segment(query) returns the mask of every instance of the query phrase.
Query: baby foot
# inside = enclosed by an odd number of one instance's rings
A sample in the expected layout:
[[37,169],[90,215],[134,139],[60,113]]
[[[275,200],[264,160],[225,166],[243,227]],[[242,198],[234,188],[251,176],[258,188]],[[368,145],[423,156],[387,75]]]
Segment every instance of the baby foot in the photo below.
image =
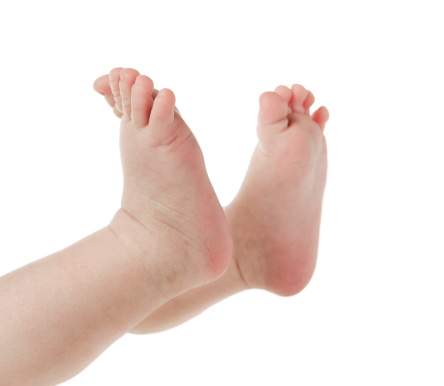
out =
[[175,108],[175,97],[172,91],[164,89],[153,96],[154,88],[152,80],[132,69],[115,68],[109,73],[109,86],[113,94],[107,96],[108,102],[114,106],[114,110],[121,118],[120,143],[124,182],[121,208],[111,223],[111,228],[135,254],[143,259],[148,273],[157,284],[160,291],[169,299],[191,288],[202,285],[219,277],[227,267],[232,254],[232,244],[224,214],[208,178],[201,150],[193,134]]
[[[246,177],[238,194],[231,204],[225,209],[234,243],[233,263],[229,269],[230,277],[242,280],[236,287],[242,288],[262,288],[281,295],[292,295],[302,290],[310,280],[314,270],[316,262],[323,194],[326,180],[327,162],[327,152],[323,130],[328,119],[328,110],[322,106],[310,116],[310,108],[314,102],[314,95],[298,84],[291,87],[278,86],[274,92],[265,92],[260,99],[260,108],[257,131],[259,142],[254,152]],[[108,74],[97,79],[94,85],[95,90],[104,96],[119,118],[122,114],[117,108],[109,86]]]
[[304,288],[312,276],[316,262],[323,194],[326,181],[327,161],[327,151],[323,130],[328,117],[328,110],[323,106],[310,116],[309,110],[314,101],[313,95],[300,85],[293,85],[291,89],[284,86],[278,86],[274,92],[267,92],[261,95],[257,131],[259,142],[254,152],[246,177],[238,194],[231,204],[226,208],[235,247],[234,257],[241,277],[248,288],[262,288],[281,295],[293,295]]

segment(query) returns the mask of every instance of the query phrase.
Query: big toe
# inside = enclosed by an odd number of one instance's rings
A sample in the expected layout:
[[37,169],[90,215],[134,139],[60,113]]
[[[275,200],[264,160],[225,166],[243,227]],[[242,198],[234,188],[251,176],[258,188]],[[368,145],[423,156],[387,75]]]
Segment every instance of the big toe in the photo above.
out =
[[260,139],[269,135],[270,134],[278,133],[284,130],[288,127],[288,103],[279,95],[275,92],[265,92],[260,96],[259,103],[260,104],[258,120],[258,135]]
[[167,145],[180,138],[183,139],[189,136],[192,133],[188,127],[177,112],[175,106],[176,98],[174,93],[169,89],[161,89],[154,100],[151,112],[149,128],[149,133],[155,145],[158,146]]

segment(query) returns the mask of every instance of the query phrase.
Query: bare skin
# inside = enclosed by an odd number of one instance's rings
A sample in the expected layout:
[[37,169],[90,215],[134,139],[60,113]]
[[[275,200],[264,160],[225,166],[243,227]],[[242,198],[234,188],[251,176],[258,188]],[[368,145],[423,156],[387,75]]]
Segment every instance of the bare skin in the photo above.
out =
[[0,385],[53,385],[67,380],[85,368],[112,343],[140,323],[147,315],[169,300],[176,297],[192,288],[204,285],[220,277],[226,269],[232,254],[232,243],[225,216],[208,178],[199,145],[188,127],[175,109],[175,96],[170,90],[161,90],[153,102],[153,81],[132,70],[113,69],[110,74],[115,99],[122,109],[120,146],[123,166],[124,186],[121,206],[108,226],[67,248],[52,255],[0,277]]
[[[167,283],[169,287],[158,287],[169,298],[197,286],[205,284],[220,276],[226,269],[232,249],[232,243],[226,219],[206,172],[203,156],[200,148],[193,134],[175,108],[175,97],[171,90],[162,89],[154,100],[151,96],[154,89],[152,80],[132,69],[115,68],[109,73],[109,82],[117,107],[122,111],[120,137],[124,184],[120,214],[133,220],[139,226],[142,237],[134,240],[135,235],[123,227],[116,230],[124,242],[130,246],[134,243],[143,250],[139,251],[143,256],[144,239],[155,237],[162,243],[159,248],[169,248],[168,256],[158,262],[164,268],[168,267]],[[147,252],[151,252],[154,244],[146,244]]]
[[[310,115],[310,108],[314,102],[314,95],[298,84],[291,87],[279,86],[274,91],[261,94],[257,131],[259,142],[253,154],[247,174],[239,192],[231,204],[224,209],[234,244],[233,258],[226,273],[216,281],[193,289],[169,301],[151,314],[131,332],[136,333],[148,333],[161,331],[178,325],[197,315],[217,302],[246,289],[261,288],[283,296],[293,295],[301,291],[311,279],[316,264],[323,194],[326,182],[327,162],[327,150],[323,131],[329,116],[327,109],[323,106]],[[116,102],[110,87],[108,76],[104,75],[95,81],[94,89],[105,97],[117,116],[121,117],[122,111]],[[158,94],[154,89],[153,98]]]

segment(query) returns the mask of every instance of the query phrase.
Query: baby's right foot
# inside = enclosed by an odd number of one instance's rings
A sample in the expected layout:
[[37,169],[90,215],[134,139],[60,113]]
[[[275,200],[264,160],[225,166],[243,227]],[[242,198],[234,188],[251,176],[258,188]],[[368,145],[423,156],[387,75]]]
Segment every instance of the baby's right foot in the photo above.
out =
[[110,72],[109,81],[115,101],[115,110],[121,117],[120,144],[124,179],[122,206],[109,226],[127,246],[142,259],[150,278],[167,298],[173,297],[191,288],[202,285],[217,278],[225,271],[232,254],[232,244],[223,210],[220,205],[207,175],[201,150],[192,132],[175,109],[175,96],[169,89],[162,89],[153,101],[152,95],[154,87],[152,80],[132,69],[115,68]]

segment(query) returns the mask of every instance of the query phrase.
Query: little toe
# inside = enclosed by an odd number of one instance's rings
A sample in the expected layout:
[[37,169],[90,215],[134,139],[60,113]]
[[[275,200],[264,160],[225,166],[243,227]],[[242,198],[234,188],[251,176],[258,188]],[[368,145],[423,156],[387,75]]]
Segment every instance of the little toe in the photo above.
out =
[[135,79],[131,89],[131,98],[130,111],[128,114],[131,118],[135,127],[138,128],[144,127],[148,125],[150,118],[151,109],[153,104],[153,100],[152,96],[154,88],[153,81],[148,77],[144,75],[138,75]]
[[117,109],[115,100],[110,85],[109,76],[108,74],[100,77],[94,82],[93,87],[96,92],[104,96],[107,102],[113,109],[113,111],[118,118],[120,118],[123,114]]
[[109,79],[110,85],[115,101],[115,105],[118,111],[122,113],[123,113],[122,102],[119,83],[120,83],[120,71],[122,70],[121,66],[110,71],[109,75]]
[[120,75],[119,86],[123,112],[126,116],[131,117],[131,103],[132,91],[131,91],[136,79],[140,73],[133,69],[129,68],[125,68],[120,71]]
[[[111,89],[109,82],[109,75],[107,74],[97,78],[94,82],[93,87],[96,92],[106,97],[107,94],[112,94]],[[108,99],[107,98],[107,102],[112,106],[112,105]],[[113,99],[113,104],[114,102],[114,97]]]
[[329,117],[329,113],[327,108],[323,106],[322,106],[312,114],[312,120],[318,124],[320,126],[321,130],[324,130],[327,120],[328,122]]
[[305,111],[304,106],[303,106],[306,99],[308,95],[308,91],[302,86],[298,84],[294,84],[291,89],[292,91],[292,97],[290,103],[292,109],[294,113],[299,113],[303,114]]

